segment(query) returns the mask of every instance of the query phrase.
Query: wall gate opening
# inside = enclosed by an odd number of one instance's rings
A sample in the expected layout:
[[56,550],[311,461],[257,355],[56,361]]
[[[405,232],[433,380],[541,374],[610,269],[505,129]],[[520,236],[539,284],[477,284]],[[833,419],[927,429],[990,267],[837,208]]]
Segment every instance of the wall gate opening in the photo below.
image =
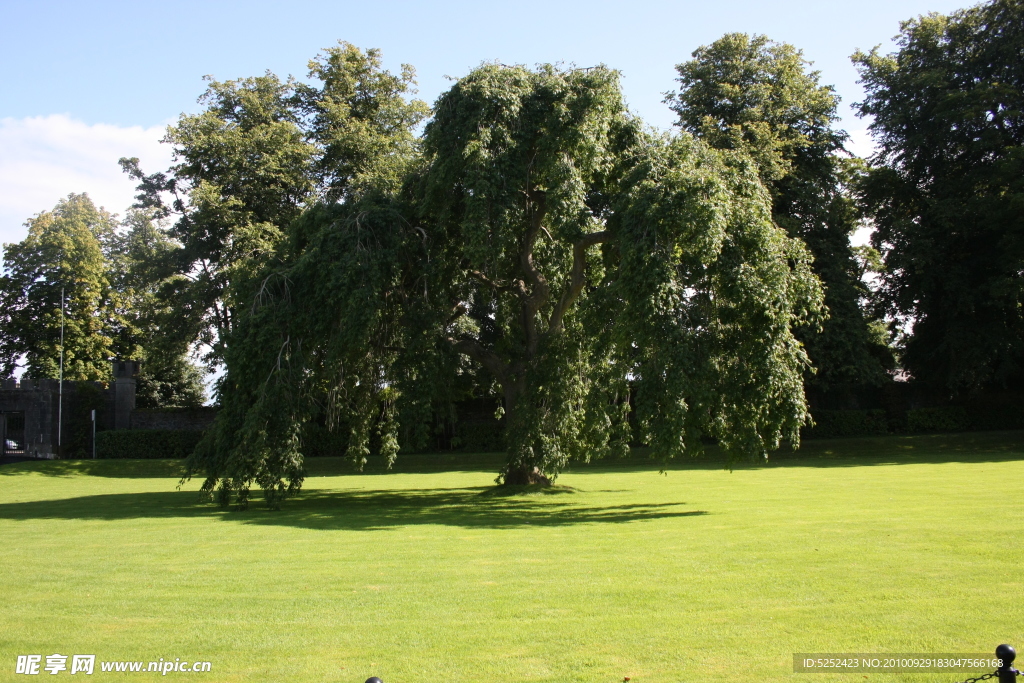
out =
[[24,456],[26,452],[25,425],[25,416],[23,412],[2,412],[0,416],[0,455],[11,455]]

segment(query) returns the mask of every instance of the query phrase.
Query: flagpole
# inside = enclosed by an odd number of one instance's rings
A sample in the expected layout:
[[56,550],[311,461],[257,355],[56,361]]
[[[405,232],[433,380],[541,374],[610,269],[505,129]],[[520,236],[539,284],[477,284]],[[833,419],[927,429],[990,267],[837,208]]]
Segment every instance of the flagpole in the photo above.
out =
[[64,307],[65,289],[62,285],[61,304],[61,320],[60,343],[59,382],[58,432],[58,456],[62,456],[62,419],[63,397],[63,373],[64,351]]

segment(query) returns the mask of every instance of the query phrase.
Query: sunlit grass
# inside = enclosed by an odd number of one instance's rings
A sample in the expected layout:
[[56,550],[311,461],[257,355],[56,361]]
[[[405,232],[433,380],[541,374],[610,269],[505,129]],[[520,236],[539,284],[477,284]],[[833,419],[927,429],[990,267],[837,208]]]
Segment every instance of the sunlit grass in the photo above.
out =
[[[312,460],[303,494],[273,513],[256,501],[248,512],[223,511],[197,500],[195,481],[176,491],[180,464],[163,460],[30,463],[0,467],[0,536],[4,543],[0,592],[0,680],[12,679],[17,654],[96,654],[98,660],[208,659],[212,673],[168,676],[211,681],[354,681],[378,674],[387,683],[471,681],[609,681],[864,680],[862,675],[792,674],[793,652],[987,652],[1003,641],[1024,647],[1020,600],[1024,583],[1024,432],[810,442],[797,454],[779,454],[768,466],[725,469],[712,460],[671,465],[662,475],[658,464],[639,459],[578,467],[558,478],[559,489],[527,495],[489,495],[499,456],[407,456],[394,473],[354,473],[339,459]],[[871,675],[872,680],[959,681],[955,675]],[[151,674],[97,674],[91,680],[159,678]]]

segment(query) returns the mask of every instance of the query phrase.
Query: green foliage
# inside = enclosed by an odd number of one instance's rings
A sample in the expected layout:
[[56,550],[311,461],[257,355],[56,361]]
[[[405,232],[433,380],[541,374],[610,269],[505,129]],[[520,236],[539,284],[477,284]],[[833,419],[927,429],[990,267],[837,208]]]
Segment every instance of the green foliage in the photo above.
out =
[[760,455],[777,448],[782,436],[798,442],[798,429],[807,417],[801,377],[808,360],[791,330],[804,322],[816,323],[823,297],[818,280],[811,273],[808,253],[800,242],[788,237],[771,222],[770,207],[754,168],[733,157],[734,167],[722,162],[717,153],[685,135],[642,158],[625,180],[624,209],[608,222],[618,232],[621,260],[616,292],[624,303],[614,325],[619,381],[636,378],[634,405],[639,439],[651,446],[655,457],[671,457],[700,452],[702,438],[712,436],[729,455]]
[[679,117],[679,125],[718,149],[743,150],[756,160],[761,177],[772,193],[772,218],[793,237],[803,240],[814,258],[814,271],[825,285],[825,301],[829,314],[820,329],[806,328],[798,333],[817,372],[807,380],[810,386],[827,392],[883,382],[893,363],[891,350],[870,331],[871,317],[863,305],[869,295],[848,239],[857,226],[857,216],[846,188],[859,167],[844,156],[845,132],[834,129],[838,99],[831,86],[819,85],[819,72],[809,70],[801,52],[789,44],[771,42],[767,37],[733,33],[695,51],[692,60],[678,65],[680,91],[668,95],[667,101]]
[[367,184],[382,185],[395,189],[401,184],[409,162],[417,152],[417,141],[412,132],[427,116],[430,108],[420,100],[406,101],[406,95],[415,92],[415,69],[403,64],[401,75],[394,75],[382,69],[382,53],[377,49],[362,50],[343,41],[336,47],[327,50],[309,63],[309,76],[319,82],[320,88],[299,83],[297,91],[300,110],[308,117],[306,125],[307,136],[318,146],[319,153],[315,163],[315,177],[320,195],[329,200],[336,200]]
[[[164,254],[165,270],[182,275],[163,294],[179,314],[179,324],[191,337],[212,347],[214,360],[220,357],[222,338],[230,328],[234,301],[232,284],[241,285],[270,258],[280,240],[282,227],[299,215],[302,203],[315,195],[311,175],[314,149],[304,138],[293,104],[295,84],[270,75],[224,82],[212,81],[200,101],[207,108],[198,115],[182,115],[176,126],[170,127],[164,141],[174,146],[176,163],[168,173],[144,177],[136,159],[121,159],[126,172],[141,182],[140,206],[157,210],[157,216],[177,215],[170,234],[181,247]],[[167,192],[173,198],[168,206],[163,201]]]
[[53,210],[42,212],[27,221],[28,235],[22,242],[4,245],[3,268],[0,287],[0,374],[12,376],[21,355],[25,355],[28,375],[38,378],[57,378],[59,373],[62,319],[64,330],[64,380],[107,380],[110,376],[109,360],[114,350],[113,331],[120,323],[102,245],[113,237],[116,224],[111,214],[96,208],[86,194],[72,194],[58,202]]
[[828,170],[828,155],[842,149],[846,134],[833,129],[838,99],[832,87],[818,85],[819,72],[807,72],[802,52],[789,44],[775,43],[764,36],[732,33],[694,51],[692,60],[678,65],[680,92],[668,94],[667,101],[680,118],[679,125],[718,148],[745,150],[755,158],[763,178],[770,184],[794,174],[808,181]]
[[803,245],[775,227],[757,169],[742,153],[719,152],[685,134],[675,139],[651,136],[625,111],[616,71],[601,67],[589,69],[527,68],[485,64],[457,82],[439,99],[423,137],[423,154],[397,190],[389,176],[354,186],[344,202],[312,207],[291,225],[276,262],[261,270],[251,305],[239,309],[225,354],[228,372],[218,389],[223,403],[216,424],[189,463],[190,473],[205,471],[204,490],[244,505],[255,482],[273,506],[302,486],[303,424],[346,425],[348,457],[361,466],[374,443],[390,464],[402,441],[413,450],[426,442],[466,374],[483,370],[503,403],[508,463],[499,478],[513,484],[557,475],[569,461],[626,452],[629,440],[630,381],[638,386],[634,399],[640,434],[659,458],[698,453],[704,436],[714,436],[730,455],[762,455],[787,437],[797,442],[806,414],[801,378],[807,359],[791,332],[795,325],[816,320],[823,296]]
[[977,395],[965,405],[970,420],[971,428],[975,430],[1001,430],[1024,429],[1024,396],[1017,394],[1002,394]]
[[111,281],[116,291],[120,324],[114,331],[114,345],[117,357],[141,360],[142,365],[136,388],[136,404],[138,408],[177,407],[195,407],[203,404],[206,398],[202,372],[191,360],[189,328],[182,325],[175,309],[163,295],[184,277],[167,271],[165,258],[178,248],[154,218],[152,210],[130,210],[121,228],[108,243],[107,253]]
[[[240,317],[226,353],[228,372],[218,387],[222,406],[215,425],[190,465],[207,471],[207,491],[217,486],[225,497],[237,492],[244,504],[250,482],[256,481],[273,504],[282,495],[296,491],[302,482],[302,457],[299,450],[302,425],[322,422],[333,431],[343,420],[348,428],[347,451],[358,462],[364,461],[374,431],[392,459],[398,450],[394,435],[397,425],[392,419],[396,391],[383,385],[395,363],[402,328],[393,323],[400,313],[399,287],[404,286],[402,267],[414,242],[403,238],[403,230],[411,230],[394,209],[367,201],[313,209],[294,225],[294,235],[307,245],[286,271],[268,272],[251,307]],[[422,337],[420,347],[423,372],[410,379],[439,383],[444,365]]]
[[203,372],[193,364],[185,353],[176,355],[164,356],[150,351],[145,356],[136,384],[136,407],[140,409],[182,407],[197,407],[204,404],[206,397]]
[[907,427],[910,432],[953,432],[970,430],[972,426],[970,418],[966,409],[959,406],[924,408],[908,410],[907,415]]
[[882,277],[882,299],[891,315],[914,324],[904,344],[902,363],[914,377],[952,393],[990,387],[1020,387],[1024,381],[1024,135],[1024,5],[1018,0],[998,0],[947,15],[932,14],[902,23],[897,52],[885,56],[876,50],[854,54],[867,95],[859,107],[862,115],[873,117],[870,126],[879,147],[875,166],[860,185],[863,202],[876,227],[872,243],[883,253],[887,267]]
[[344,455],[347,447],[348,438],[348,429],[329,429],[326,426],[313,422],[305,424],[301,434],[302,449],[304,457],[339,457]]
[[340,43],[309,63],[310,77],[318,80],[315,86],[277,78],[274,74],[223,82],[213,80],[199,102],[207,107],[201,114],[183,115],[163,140],[173,146],[177,163],[167,172],[145,176],[135,159],[121,159],[124,170],[140,183],[139,206],[155,209],[159,215],[177,218],[169,233],[179,246],[158,261],[178,277],[168,282],[161,295],[175,313],[188,339],[208,345],[211,364],[224,359],[224,344],[240,306],[247,305],[257,273],[273,261],[289,224],[316,200],[344,201],[351,191],[369,182],[396,185],[416,147],[412,129],[425,117],[426,104],[403,99],[414,86],[413,69],[404,66],[402,76],[393,76],[381,68],[380,52]]
[[1003,397],[992,400],[992,397],[981,397],[961,405],[914,409],[907,412],[907,429],[911,432],[947,432],[989,430],[1004,430],[1024,428],[1024,407],[1019,396]]
[[189,360],[189,338],[182,335],[177,317],[157,297],[158,290],[167,285],[167,276],[158,266],[160,257],[177,248],[153,220],[151,212],[132,211],[121,225],[104,210],[96,208],[85,193],[61,200],[52,212],[44,212],[29,220],[29,235],[19,244],[5,245],[4,274],[0,281],[1,322],[5,333],[0,339],[0,371],[9,376],[24,353],[29,377],[57,378],[59,373],[61,312],[60,299],[61,286],[65,288],[64,327],[64,376],[65,380],[109,381],[111,358],[129,358],[144,361],[137,394],[139,407],[203,404],[205,394],[201,373]]
[[814,426],[803,430],[803,438],[834,438],[876,435],[891,433],[900,434],[927,432],[955,432],[1023,429],[1024,425],[1024,402],[1019,394],[989,394],[975,396],[970,400],[954,405],[935,406],[890,412],[882,410],[815,410],[813,414]]
[[175,430],[119,430],[98,432],[96,436],[96,451],[98,459],[150,459],[185,458],[192,454],[203,435],[203,431]]
[[889,433],[890,429],[889,419],[885,410],[817,410],[813,412],[813,426],[802,431],[803,438],[833,438],[880,435]]

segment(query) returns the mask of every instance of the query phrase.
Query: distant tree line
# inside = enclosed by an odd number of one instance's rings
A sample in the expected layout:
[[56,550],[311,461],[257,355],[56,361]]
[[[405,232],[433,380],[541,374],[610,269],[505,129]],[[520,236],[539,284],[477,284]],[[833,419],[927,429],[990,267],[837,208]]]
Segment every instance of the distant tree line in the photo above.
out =
[[[728,34],[678,65],[677,88],[665,101],[679,118],[673,134],[654,133],[624,107],[615,70],[484,64],[459,80],[432,107],[414,98],[414,69],[384,71],[379,52],[341,43],[310,61],[309,83],[270,75],[208,84],[202,114],[184,115],[166,133],[176,161],[168,171],[147,175],[134,158],[121,162],[139,185],[138,203],[121,225],[76,194],[29,221],[29,238],[4,250],[1,360],[8,375],[22,356],[33,374],[53,377],[58,288],[65,286],[66,364],[76,378],[101,378],[109,355],[143,356],[157,403],[194,401],[199,375],[188,354],[202,348],[206,366],[224,363],[218,421],[190,462],[209,490],[244,504],[254,483],[274,502],[300,487],[310,424],[337,433],[357,463],[375,449],[389,458],[424,441],[460,400],[492,396],[504,421],[509,462],[498,478],[505,483],[545,483],[571,459],[621,452],[637,438],[665,458],[699,451],[710,438],[734,455],[757,455],[799,438],[811,399],[835,405],[907,377],[945,398],[1024,388],[1024,2],[999,0],[944,16],[935,14],[902,23],[896,53],[855,53],[867,98],[858,105],[879,147],[868,161],[852,157],[837,123],[837,97],[795,47],[760,36]],[[871,247],[852,247],[850,237],[864,224],[874,228]]]

